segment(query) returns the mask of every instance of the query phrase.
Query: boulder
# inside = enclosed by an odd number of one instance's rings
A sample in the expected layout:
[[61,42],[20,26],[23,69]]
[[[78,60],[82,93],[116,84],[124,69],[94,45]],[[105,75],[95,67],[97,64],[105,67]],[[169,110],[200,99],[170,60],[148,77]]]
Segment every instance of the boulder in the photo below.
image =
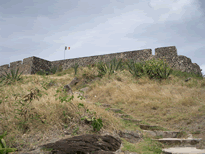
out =
[[121,139],[113,137],[114,136],[109,135],[101,136],[102,135],[90,134],[85,134],[87,135],[75,136],[71,138],[68,138],[60,140],[54,143],[50,143],[40,146],[40,148],[43,148],[52,149],[52,153],[54,152],[58,154],[64,154],[68,153],[71,154],[80,153],[84,154],[88,153],[97,154],[113,154],[120,149],[121,145]]
[[79,79],[75,77],[69,84],[71,86],[76,85],[80,80]]

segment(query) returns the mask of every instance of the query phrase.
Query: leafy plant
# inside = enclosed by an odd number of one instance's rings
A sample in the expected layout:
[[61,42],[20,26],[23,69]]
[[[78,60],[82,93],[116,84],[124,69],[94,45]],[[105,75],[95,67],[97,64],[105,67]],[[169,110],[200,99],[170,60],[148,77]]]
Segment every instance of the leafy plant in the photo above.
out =
[[100,118],[96,120],[96,119],[94,116],[93,119],[91,120],[93,120],[92,124],[94,131],[101,131],[99,130],[103,127],[102,120],[101,118]]
[[5,137],[7,135],[7,131],[6,131],[1,135],[0,136],[0,154],[8,154],[8,152],[13,152],[17,150],[16,148],[8,148],[6,145],[6,143],[4,139],[2,138]]
[[145,70],[150,79],[154,78],[159,79],[167,79],[170,74],[172,73],[173,69],[172,69],[168,67],[167,68],[167,63],[162,60],[158,59],[160,60],[158,61],[154,59],[152,61],[150,60],[151,61],[146,61],[144,67]]
[[139,77],[138,78],[145,74],[145,72],[143,68],[143,64],[141,63],[135,63],[132,58],[129,62],[126,62],[127,65],[130,73],[135,77]]
[[[60,97],[59,96],[59,100],[60,100],[62,104],[65,100],[65,102],[69,102],[72,106],[75,111],[78,111],[76,112],[79,116],[79,120],[81,121],[82,120],[86,120],[92,122],[92,124],[94,131],[98,131],[103,127],[102,120],[101,118],[96,119],[94,115],[91,119],[86,116],[82,116],[80,110],[78,109],[83,108],[84,108],[84,115],[85,115],[85,113],[91,114],[91,117],[93,113],[94,114],[96,115],[96,112],[89,111],[89,109],[86,109],[83,103],[79,103],[77,107],[70,101],[73,100],[74,96],[72,95],[68,100],[66,99],[70,96]],[[79,95],[78,98],[82,99],[81,100],[86,98],[83,98],[85,97]],[[59,93],[60,91],[59,89],[55,92]],[[65,118],[65,115],[66,117],[65,111],[63,113]],[[83,93],[85,92],[81,91],[79,92],[83,92]],[[55,96],[58,94],[54,95]],[[64,92],[65,94],[65,91]]]
[[[94,115],[92,118],[88,118],[87,116],[83,116],[81,119],[81,120],[85,120],[85,119],[90,122],[92,122],[91,126],[92,125],[93,126],[93,130],[96,131],[98,131],[103,127],[102,120],[101,118],[97,119],[96,119]],[[87,113],[91,113],[91,114],[94,112],[90,112],[88,108],[86,111]],[[96,112],[93,113],[96,114]]]

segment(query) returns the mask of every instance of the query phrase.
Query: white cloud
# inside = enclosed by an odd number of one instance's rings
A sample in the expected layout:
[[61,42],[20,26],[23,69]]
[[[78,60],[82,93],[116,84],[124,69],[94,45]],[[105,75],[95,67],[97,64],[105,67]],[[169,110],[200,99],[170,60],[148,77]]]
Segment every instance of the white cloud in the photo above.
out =
[[[150,1],[149,5],[155,10],[158,12],[159,12],[159,17],[158,21],[164,22],[167,21],[173,21],[171,20],[177,21],[181,19],[186,20],[190,20],[194,17],[198,17],[202,16],[202,14],[199,10],[199,5],[196,1],[196,0],[159,0],[150,0]],[[184,21],[180,21],[178,22],[182,22]]]

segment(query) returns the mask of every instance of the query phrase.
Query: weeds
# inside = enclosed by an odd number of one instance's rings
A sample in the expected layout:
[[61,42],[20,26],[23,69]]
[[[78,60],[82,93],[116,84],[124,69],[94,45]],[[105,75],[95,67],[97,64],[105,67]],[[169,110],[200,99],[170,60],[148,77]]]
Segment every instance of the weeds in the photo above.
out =
[[[65,100],[65,102],[69,102],[72,106],[74,110],[75,109],[77,114],[79,115],[80,124],[81,124],[81,120],[86,120],[90,122],[92,122],[93,129],[94,131],[98,131],[103,127],[102,120],[101,118],[97,119],[96,119],[94,115],[91,119],[90,117],[90,119],[86,116],[82,116],[80,110],[78,109],[83,108],[84,108],[84,115],[87,113],[90,114],[95,114],[96,116],[96,112],[89,111],[89,109],[85,109],[87,108],[83,105],[85,104],[79,103],[77,107],[75,107],[75,105],[70,101],[73,100],[74,96],[72,95],[67,101],[66,98],[70,96],[60,97],[59,98],[62,104]],[[80,98],[80,100],[85,99],[84,97],[79,95],[78,98]],[[65,116],[65,112],[64,110],[64,114]],[[59,92],[58,89],[57,92]],[[81,92],[85,93],[82,91],[81,91]]]

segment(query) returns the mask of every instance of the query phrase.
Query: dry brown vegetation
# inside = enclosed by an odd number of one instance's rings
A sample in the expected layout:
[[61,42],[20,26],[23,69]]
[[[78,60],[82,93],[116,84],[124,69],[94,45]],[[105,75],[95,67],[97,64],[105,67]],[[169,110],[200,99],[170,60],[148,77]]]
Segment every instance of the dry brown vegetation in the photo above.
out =
[[[71,103],[64,101],[62,104],[59,99],[55,100],[60,96],[63,97],[67,94],[59,93],[55,93],[58,89],[62,90],[63,86],[70,83],[75,76],[81,80],[77,85],[72,86],[73,93],[84,87],[90,87],[84,94],[91,103],[84,101],[77,98],[78,94],[74,94],[73,105],[77,106],[79,103],[83,103],[90,111],[96,111],[96,118],[102,118],[103,126],[99,133],[103,131],[112,132],[115,130],[141,130],[137,126],[123,121],[112,112],[109,112],[93,104],[91,104],[97,102],[105,104],[109,104],[116,108],[120,108],[125,113],[131,115],[133,119],[142,119],[143,123],[163,126],[169,130],[183,130],[188,134],[193,132],[193,137],[205,138],[205,80],[192,77],[188,83],[183,81],[187,78],[173,75],[166,79],[161,81],[155,80],[151,80],[146,76],[139,78],[135,78],[130,74],[128,70],[118,71],[109,76],[105,75],[102,79],[91,82],[88,79],[94,79],[94,75],[97,75],[97,68],[79,67],[76,75],[73,68],[48,76],[34,75],[22,75],[22,80],[13,82],[11,85],[0,85],[0,98],[1,102],[0,107],[1,118],[0,129],[8,132],[8,135],[4,138],[8,146],[22,150],[31,150],[37,145],[56,140],[65,137],[64,130],[77,135],[89,133],[94,133],[91,125],[81,124],[78,121],[78,115]],[[14,107],[16,101],[21,99],[26,95],[31,93],[31,89],[35,90],[33,100],[27,101],[28,107],[23,106],[19,103]],[[140,144],[133,145],[138,149],[149,145],[144,141]],[[36,115],[40,115],[40,120],[30,119]],[[84,108],[79,109],[81,113],[85,115]],[[21,110],[22,115],[18,114],[15,109]],[[58,85],[47,86],[51,82],[55,83]],[[87,77],[87,85],[83,82]],[[64,110],[67,118],[63,115]],[[15,116],[20,119],[15,119]],[[22,123],[27,120],[27,123]],[[57,75],[62,74],[61,77]],[[47,90],[43,88],[45,86]]]

